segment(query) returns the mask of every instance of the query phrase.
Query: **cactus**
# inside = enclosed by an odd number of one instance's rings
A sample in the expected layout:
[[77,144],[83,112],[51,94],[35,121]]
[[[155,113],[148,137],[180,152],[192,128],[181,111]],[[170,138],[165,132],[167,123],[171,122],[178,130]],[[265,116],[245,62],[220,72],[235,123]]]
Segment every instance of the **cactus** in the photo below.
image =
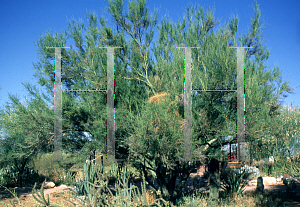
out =
[[[83,181],[79,182],[76,182],[76,187],[72,191],[78,194],[84,194],[83,199],[78,197],[79,200],[83,206],[127,206],[125,207],[134,206],[149,206],[156,205],[161,206],[161,201],[165,206],[168,202],[161,198],[157,199],[156,200],[153,196],[151,200],[148,197],[145,186],[145,179],[143,175],[143,181],[144,185],[142,188],[142,196],[137,187],[132,185],[133,184],[128,185],[128,181],[127,177],[128,171],[126,167],[124,168],[125,172],[117,172],[117,180],[115,183],[116,192],[116,196],[114,199],[112,193],[107,186],[109,181],[97,180],[97,174],[99,179],[100,177],[97,170],[101,171],[101,167],[99,170],[94,163],[87,160],[84,164],[82,173],[83,177]],[[107,194],[99,194],[100,190],[105,188],[107,189],[112,199],[109,199]],[[77,204],[70,201],[73,205]]]
[[[124,189],[122,190],[124,191],[122,195],[121,190],[119,185],[118,187],[120,188],[117,188],[116,183],[115,184],[115,188],[117,189],[116,196],[118,196],[118,194],[121,194],[121,199],[124,200],[125,200],[124,206],[127,207],[128,207],[131,201],[132,188],[132,184],[130,182],[130,188],[128,188],[128,179],[127,181],[125,177],[126,175],[126,166],[125,169],[125,173],[123,175],[123,184],[122,184]],[[119,172],[118,174],[118,178],[120,176],[121,172]],[[129,196],[128,193],[128,189],[129,191]]]
[[77,181],[74,187],[74,191],[81,196],[83,196],[85,193],[84,189],[84,185],[83,181],[78,182],[77,184]]
[[[169,203],[162,198],[156,199],[152,196],[150,194],[148,190],[146,190],[145,182],[145,178],[142,174],[143,179],[142,192],[142,196],[140,193],[137,187],[132,185],[130,182],[130,187],[128,187],[128,178],[126,181],[126,178],[127,170],[125,166],[125,171],[123,174],[123,183],[116,182],[115,187],[117,191],[116,192],[116,198],[111,201],[112,206],[123,206],[127,207],[132,206],[162,206],[162,202],[164,207],[165,206]],[[118,177],[118,181],[121,181],[120,177],[121,175],[119,173]],[[124,189],[121,189],[120,185],[122,185]]]
[[84,162],[82,173],[83,177],[83,181],[79,182],[81,183],[76,183],[76,190],[73,191],[78,192],[76,193],[83,195],[81,194],[87,195],[88,198],[90,203],[94,203],[95,201],[95,195],[93,195],[96,191],[97,189],[95,188],[102,188],[101,184],[100,186],[95,185],[95,184],[97,180],[97,170],[99,170],[95,168],[95,161],[91,162],[88,160],[87,159],[85,164]]
[[[35,183],[32,191],[32,195],[34,199],[45,206],[51,206],[50,204],[49,197],[49,193],[47,196],[47,200],[45,199],[44,194],[44,187],[46,180],[45,178],[45,180],[42,184],[41,189],[40,189],[38,194],[38,191],[34,188],[36,187],[36,183]],[[39,198],[39,199],[34,195],[36,194]]]
[[92,200],[91,187],[89,183],[88,182],[94,183],[94,178],[95,176],[94,171],[94,167],[92,163],[90,165],[88,159],[85,164],[83,166],[83,179],[84,189],[88,196],[90,201]]

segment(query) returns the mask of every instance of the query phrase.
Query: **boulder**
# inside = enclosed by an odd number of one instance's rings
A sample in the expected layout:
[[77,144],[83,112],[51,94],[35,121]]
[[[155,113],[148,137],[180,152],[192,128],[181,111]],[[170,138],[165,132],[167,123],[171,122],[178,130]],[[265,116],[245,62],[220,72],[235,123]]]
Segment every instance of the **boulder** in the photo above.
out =
[[272,177],[263,177],[263,184],[266,185],[275,185],[277,182],[276,178]]
[[257,185],[257,180],[250,180],[249,182],[248,180],[248,185],[251,186]]
[[[55,183],[53,182],[45,182],[44,188],[46,189],[50,188],[54,188],[55,187]],[[39,184],[42,185],[42,184],[43,183]]]
[[[274,177],[263,177],[263,184],[266,185],[276,185],[276,184],[281,182],[281,181],[280,177],[279,179],[277,179]],[[257,180],[250,180],[249,182],[248,180],[248,185],[251,186],[257,185]]]

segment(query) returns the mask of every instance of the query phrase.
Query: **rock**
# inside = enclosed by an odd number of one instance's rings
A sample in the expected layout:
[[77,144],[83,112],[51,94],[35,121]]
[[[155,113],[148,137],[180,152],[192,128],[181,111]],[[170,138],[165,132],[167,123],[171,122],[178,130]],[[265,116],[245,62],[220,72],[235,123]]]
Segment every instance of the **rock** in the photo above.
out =
[[[45,182],[44,188],[46,189],[50,188],[54,188],[55,187],[55,183],[53,182]],[[43,183],[39,184],[42,185],[42,184]]]
[[282,181],[282,179],[281,178],[277,178],[276,181],[277,183],[281,183]]
[[273,177],[263,177],[263,184],[266,185],[275,185],[277,182],[275,178]]
[[61,188],[67,188],[68,186],[61,184],[63,185],[58,186]]
[[249,182],[248,180],[248,185],[251,186],[257,185],[257,180],[250,180]]
[[[277,179],[273,177],[263,177],[263,184],[266,185],[274,185],[278,183],[279,182],[281,182],[280,179]],[[250,186],[257,185],[257,180],[250,180],[249,182],[248,180],[248,185]]]

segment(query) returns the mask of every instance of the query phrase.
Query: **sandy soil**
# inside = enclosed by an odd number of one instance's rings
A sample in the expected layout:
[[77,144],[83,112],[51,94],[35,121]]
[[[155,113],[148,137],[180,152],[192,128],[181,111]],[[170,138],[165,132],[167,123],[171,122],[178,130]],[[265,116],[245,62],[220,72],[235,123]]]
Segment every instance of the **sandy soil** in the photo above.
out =
[[[70,192],[71,187],[67,186],[68,187],[56,187],[48,189],[44,189],[44,195],[50,195],[50,200],[56,202],[61,202],[66,199],[60,196],[62,192]],[[23,204],[28,202],[28,206],[32,204],[27,199],[31,199],[33,204],[34,203],[32,195],[32,188],[28,188],[24,187],[25,188],[15,188],[10,190],[15,190],[20,200]],[[194,189],[191,185],[192,181],[198,176],[200,176],[196,173],[192,174],[191,174],[187,183],[183,190],[183,192],[191,191],[205,193],[209,193],[209,188],[208,186],[202,187],[199,189]],[[286,191],[286,187],[282,182],[275,185],[265,185],[265,191],[268,192],[282,191]],[[0,206],[2,206],[2,202],[9,204],[9,200],[15,200],[11,194],[6,190],[1,190],[0,193]],[[297,200],[293,202],[297,202],[292,205],[295,206],[300,205],[300,185],[299,183],[295,184],[297,185],[296,189],[294,189],[295,194],[297,194],[299,198],[298,200]],[[257,186],[246,186],[244,193],[247,194],[255,191],[256,187]],[[139,188],[140,193],[142,192],[141,189],[142,181],[137,181],[133,184]],[[114,195],[115,195],[116,190],[114,185],[110,185],[108,186]],[[150,190],[150,189],[148,185],[146,185],[146,189]],[[158,186],[156,182],[153,185]],[[221,188],[218,190],[223,191]],[[35,188],[38,189],[40,188]]]

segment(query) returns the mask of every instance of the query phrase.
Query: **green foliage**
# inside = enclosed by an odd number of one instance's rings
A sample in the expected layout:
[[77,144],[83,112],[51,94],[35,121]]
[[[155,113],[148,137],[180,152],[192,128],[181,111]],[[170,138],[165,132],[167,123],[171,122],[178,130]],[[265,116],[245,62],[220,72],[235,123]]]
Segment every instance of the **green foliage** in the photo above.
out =
[[286,187],[287,187],[287,191],[289,192],[294,188],[296,188],[296,184],[295,181],[288,178],[287,179],[283,179],[283,182]]
[[[35,188],[36,186],[36,182],[33,188],[32,195],[36,201],[37,201],[43,205],[47,207],[51,207],[53,205],[50,205],[49,197],[49,193],[47,196],[47,200],[45,199],[44,194],[44,187],[46,180],[42,183],[41,190],[40,188],[39,193]],[[38,199],[36,196],[36,195],[39,197]]]
[[150,203],[149,202],[146,197],[146,190],[145,179],[144,175],[142,175],[143,181],[141,186],[142,188],[142,196],[136,186],[132,186],[131,182],[129,188],[128,185],[128,180],[126,174],[126,167],[123,173],[124,174],[119,174],[117,183],[115,185],[116,190],[117,188],[116,196],[117,198],[115,199],[116,201],[114,206],[130,206],[134,204],[140,206],[165,206],[170,202],[168,202],[162,198],[155,199],[155,200]]
[[[84,199],[80,199],[80,203],[85,206],[89,205],[100,206],[132,206],[134,203],[134,206],[146,205],[148,206],[157,204],[159,207],[162,203],[164,204],[169,203],[161,198],[157,199],[150,204],[147,203],[146,195],[145,180],[143,175],[142,196],[137,187],[130,183],[130,187],[128,187],[127,168],[125,167],[122,171],[117,174],[117,179],[115,183],[116,194],[116,198],[111,200],[106,199],[106,194],[101,194],[99,193],[102,189],[113,197],[111,190],[107,187],[108,183],[107,180],[107,176],[101,176],[98,172],[96,165],[92,162],[88,161],[84,164],[83,176],[84,180],[82,181],[76,182],[75,188],[71,189],[75,196],[84,195]],[[71,203],[75,205],[72,201]],[[104,177],[104,180],[101,179]]]
[[36,156],[39,151],[45,151],[48,146],[54,131],[54,121],[53,119],[54,111],[49,108],[37,91],[36,87],[31,88],[29,84],[23,84],[34,98],[29,101],[28,100],[22,105],[17,97],[10,95],[8,95],[13,104],[7,104],[4,109],[1,110],[0,114],[1,118],[0,121],[4,131],[4,140],[1,141],[1,148],[3,155],[3,159],[0,160],[0,164],[12,162],[18,160],[27,159],[28,161]]
[[29,168],[27,163],[24,168],[23,171],[20,171],[21,167],[20,163],[18,166],[12,165],[10,165],[0,170],[0,177],[1,185],[8,186],[13,186],[18,185],[22,180],[22,184],[32,184],[38,180],[39,178],[39,176],[38,171],[35,171],[34,168],[35,167]]
[[84,184],[84,182],[80,180],[80,181],[75,182],[75,185],[72,186],[74,187],[73,190],[76,194],[81,196],[85,195]]
[[274,173],[274,165],[270,164],[266,165],[266,174],[270,176],[272,176]]
[[110,178],[114,180],[112,181],[116,181],[118,177],[118,175],[120,172],[118,167],[116,163],[112,163],[112,161],[108,167],[107,167],[105,171]]
[[292,163],[291,166],[290,170],[291,168],[291,173],[293,176],[294,177],[300,177],[300,167],[299,169],[300,164],[298,163]]
[[[88,13],[88,27],[84,28],[83,22],[76,23],[72,18],[67,31],[60,34],[52,34],[48,32],[37,41],[38,52],[41,60],[34,65],[39,84],[47,88],[48,94],[39,94],[35,87],[28,84],[24,85],[33,98],[23,106],[16,97],[10,96],[11,101],[0,114],[5,136],[1,144],[1,151],[4,155],[0,162],[4,166],[21,158],[32,159],[39,152],[53,152],[54,111],[49,106],[53,106],[53,86],[54,82],[53,71],[55,54],[53,50],[46,47],[65,46],[69,37],[77,43],[68,50],[62,49],[62,80],[64,89],[106,89],[107,51],[98,47],[121,46],[115,50],[115,73],[116,153],[117,157],[134,161],[133,166],[142,173],[150,186],[150,177],[156,179],[161,187],[164,198],[175,201],[186,181],[190,172],[196,165],[192,164],[175,163],[174,160],[183,157],[184,139],[180,129],[184,114],[184,105],[171,105],[173,98],[184,93],[184,61],[185,55],[182,50],[173,46],[201,47],[202,49],[192,49],[193,68],[193,89],[236,89],[236,50],[227,46],[240,46],[254,47],[245,51],[246,122],[246,133],[245,140],[252,142],[253,158],[272,154],[276,148],[283,145],[285,152],[293,145],[296,137],[291,138],[299,129],[298,123],[294,123],[299,117],[299,111],[294,112],[292,117],[284,110],[280,113],[281,106],[278,102],[279,96],[284,92],[292,92],[287,82],[281,84],[281,74],[277,68],[272,71],[263,71],[266,67],[264,63],[268,58],[269,53],[262,43],[260,11],[257,4],[250,31],[236,40],[238,25],[238,18],[231,18],[226,27],[216,32],[214,28],[220,21],[215,21],[213,12],[204,12],[200,5],[186,7],[187,15],[182,22],[173,23],[166,18],[162,21],[161,25],[157,26],[157,15],[149,16],[145,0],[129,2],[129,11],[123,11],[124,1],[109,1],[108,10],[117,26],[117,31],[113,32],[104,19],[98,19],[95,14]],[[63,94],[62,116],[63,120],[63,149],[74,153],[78,160],[83,160],[98,148],[103,153],[106,139],[106,92],[81,93],[71,92]],[[206,92],[193,98],[192,112],[193,116],[193,157],[205,161],[206,156],[218,158],[220,154],[220,147],[233,140],[224,141],[219,138],[230,135],[235,137],[236,119],[236,103],[235,94],[215,93]],[[86,192],[93,189],[95,172],[89,163],[84,169],[82,183],[78,183],[79,191]],[[147,103],[150,97],[160,94],[162,92],[170,93],[170,97],[161,105],[151,105]],[[156,63],[151,58],[149,49],[156,25],[159,29],[159,37],[154,44],[153,51]],[[83,136],[83,132],[89,132],[92,136],[90,140]],[[276,81],[280,90],[274,94]],[[60,163],[67,170],[70,163]],[[175,186],[176,177],[180,179],[179,185]],[[117,176],[115,168],[110,174]],[[129,35],[129,40],[125,42],[125,35]],[[255,62],[250,58],[255,55]],[[157,189],[152,186],[154,193]],[[87,34],[83,36],[83,29]],[[176,110],[180,113],[177,117]]]
[[75,180],[74,177],[75,177],[74,173],[70,172],[60,171],[56,169],[54,169],[57,175],[59,180],[57,182],[56,180],[56,185],[58,185],[58,186],[62,184],[64,184],[68,186],[74,185],[75,184]]
[[105,187],[107,188],[108,181],[102,180],[103,176],[99,175],[100,168],[93,163],[88,160],[84,163],[82,172],[83,180],[76,181],[74,188],[73,187],[72,191],[75,196],[81,195],[79,196],[84,196],[86,197],[85,202],[96,205],[99,200],[103,201],[105,200],[103,195],[99,195],[98,190],[105,189]]
[[[155,193],[158,189],[155,188],[150,180],[151,177],[155,179],[160,185],[163,198],[167,200],[177,198],[187,179],[191,170],[197,166],[193,162],[190,166],[184,162],[182,163],[175,163],[176,156],[182,156],[183,142],[182,132],[179,131],[180,125],[180,117],[175,116],[175,110],[170,107],[169,111],[168,106],[174,101],[167,96],[164,104],[149,104],[142,108],[143,110],[140,117],[139,115],[136,119],[136,126],[135,133],[127,141],[128,145],[130,146],[131,164],[142,173],[145,173],[145,178],[149,184],[151,189]],[[175,186],[175,179],[179,177],[179,184]],[[198,151],[200,160],[201,158],[201,152]]]
[[92,186],[88,183],[94,183],[96,179],[96,172],[94,168],[94,163],[87,160],[85,164],[83,165],[83,169],[82,174],[83,172],[83,177],[84,189],[88,196],[89,196],[89,200],[92,201],[91,192],[91,190],[90,192]]
[[293,159],[292,159],[289,157],[278,157],[275,162],[274,165],[275,170],[283,175],[284,174],[288,174],[293,176],[294,177],[300,177],[300,167],[299,169],[300,164],[299,160]]
[[245,189],[246,186],[249,178],[250,177],[250,173],[248,173],[245,171],[239,173],[234,170],[229,170],[229,171],[222,174],[221,175],[221,180],[223,181],[223,185],[221,186],[225,191],[228,195],[232,196],[235,192],[236,193],[239,195],[241,195]]
[[[12,190],[15,192],[13,192],[9,189],[7,187],[3,186],[7,191],[11,193],[16,200],[17,201],[14,201],[10,200],[10,202],[11,206],[15,207],[15,203],[17,203],[22,207],[24,206],[20,201],[16,192],[14,191],[16,190]],[[9,207],[7,205],[2,202],[2,204],[6,205],[5,206],[5,207]]]

